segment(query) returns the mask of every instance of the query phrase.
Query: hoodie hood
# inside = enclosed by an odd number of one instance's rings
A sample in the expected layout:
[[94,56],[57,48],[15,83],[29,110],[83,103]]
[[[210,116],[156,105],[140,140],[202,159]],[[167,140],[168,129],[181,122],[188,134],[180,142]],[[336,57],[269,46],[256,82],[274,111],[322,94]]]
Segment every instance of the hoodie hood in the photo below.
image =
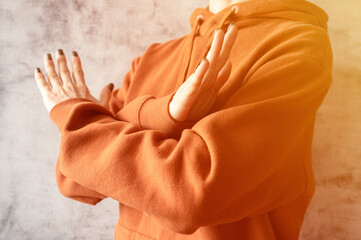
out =
[[[234,4],[233,4],[216,13],[209,12],[209,5],[204,8],[196,8],[190,16],[190,24],[193,30],[195,24],[199,24],[199,34],[204,36],[205,35],[212,34],[214,29],[217,27],[223,27],[226,23],[242,21],[251,18],[280,18],[303,22],[315,25],[320,27],[327,31],[328,30],[327,23],[329,18],[327,14],[323,9],[312,3],[305,0],[251,0]],[[199,17],[200,21],[196,21]]]
[[[202,57],[205,57],[211,46],[215,29],[220,27],[223,31],[227,31],[227,28],[231,22],[237,22],[237,26],[239,29],[266,21],[263,19],[268,18],[269,20],[282,19],[310,24],[314,26],[318,27],[327,32],[327,23],[329,18],[327,14],[323,9],[312,3],[305,0],[248,0],[248,1],[236,3],[229,6],[216,13],[209,12],[209,5],[204,8],[196,8],[193,12],[190,17],[191,32],[188,37],[189,41],[186,51],[186,57],[182,66],[177,85],[178,87],[186,80],[189,75],[189,71],[195,38],[199,37],[207,39],[202,51],[201,58],[198,59],[198,64]],[[261,21],[253,21],[258,18]]]

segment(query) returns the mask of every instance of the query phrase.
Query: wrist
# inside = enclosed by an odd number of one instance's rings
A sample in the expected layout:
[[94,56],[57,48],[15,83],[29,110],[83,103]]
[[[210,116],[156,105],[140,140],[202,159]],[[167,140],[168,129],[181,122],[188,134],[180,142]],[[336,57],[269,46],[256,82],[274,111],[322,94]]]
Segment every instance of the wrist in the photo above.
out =
[[192,121],[177,121],[178,118],[174,118],[170,111],[170,107],[174,107],[172,101],[174,94],[177,92],[175,91],[170,94],[159,98],[152,97],[145,100],[139,109],[138,116],[138,122],[140,126],[145,129],[152,129],[160,131],[168,135],[168,136],[179,137],[182,131],[187,128],[190,128],[196,123]]

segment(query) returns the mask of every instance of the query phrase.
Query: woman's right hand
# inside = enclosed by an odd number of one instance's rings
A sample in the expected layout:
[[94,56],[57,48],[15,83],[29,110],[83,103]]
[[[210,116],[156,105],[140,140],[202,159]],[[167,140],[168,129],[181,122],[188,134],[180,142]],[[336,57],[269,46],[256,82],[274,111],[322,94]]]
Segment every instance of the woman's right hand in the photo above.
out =
[[206,115],[215,102],[218,92],[227,80],[231,72],[231,64],[228,58],[238,33],[237,27],[232,24],[228,29],[226,34],[220,29],[215,32],[211,47],[207,55],[194,72],[180,87],[177,91],[169,105],[169,111],[171,115],[175,120],[180,122],[185,121],[197,121]]

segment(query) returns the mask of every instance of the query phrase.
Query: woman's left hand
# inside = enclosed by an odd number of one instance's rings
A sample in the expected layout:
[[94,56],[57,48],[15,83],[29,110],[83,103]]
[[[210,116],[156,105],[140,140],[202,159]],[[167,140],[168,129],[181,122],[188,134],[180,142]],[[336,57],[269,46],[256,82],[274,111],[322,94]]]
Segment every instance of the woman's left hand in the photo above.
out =
[[45,77],[39,68],[36,69],[34,73],[38,87],[43,97],[43,100],[48,112],[57,104],[70,98],[75,98],[79,97],[88,99],[97,103],[107,108],[109,108],[108,104],[114,84],[107,84],[102,90],[100,94],[99,100],[92,96],[85,82],[84,74],[78,54],[74,50],[71,58],[72,76],[67,66],[65,55],[61,49],[59,49],[56,55],[56,59],[58,67],[59,75],[57,74],[53,60],[49,53],[44,56],[44,64],[48,81],[46,81]]

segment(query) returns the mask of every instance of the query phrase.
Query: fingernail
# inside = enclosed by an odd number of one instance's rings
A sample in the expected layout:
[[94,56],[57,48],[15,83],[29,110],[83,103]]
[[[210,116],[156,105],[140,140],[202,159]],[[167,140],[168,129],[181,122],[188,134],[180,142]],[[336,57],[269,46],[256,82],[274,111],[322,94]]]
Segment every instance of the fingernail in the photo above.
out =
[[110,83],[109,86],[108,86],[111,91],[113,90],[114,86],[114,84],[112,83]]
[[59,49],[57,50],[59,55],[63,55],[63,50],[61,49]]
[[79,56],[78,55],[76,51],[72,51],[73,56],[75,57]]
[[231,22],[227,29],[227,32],[230,30],[233,24],[233,22]]
[[41,72],[40,68],[37,67],[36,69],[39,74]]
[[52,60],[51,54],[49,53],[47,53],[47,56],[48,60]]
[[219,30],[222,28],[216,28],[215,33]]

